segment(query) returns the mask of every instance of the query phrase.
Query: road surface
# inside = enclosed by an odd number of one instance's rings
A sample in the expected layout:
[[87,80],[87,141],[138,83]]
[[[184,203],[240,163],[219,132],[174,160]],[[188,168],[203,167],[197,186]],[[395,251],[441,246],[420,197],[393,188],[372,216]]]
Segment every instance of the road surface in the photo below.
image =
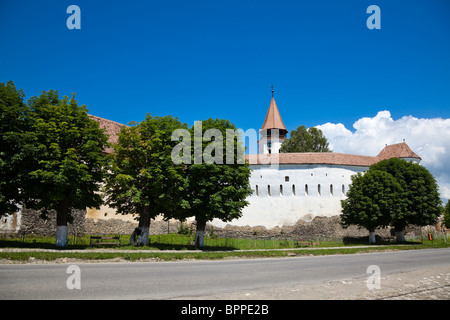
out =
[[0,264],[0,299],[176,299],[182,299],[188,297],[219,297],[223,295],[229,297],[235,292],[276,292],[282,288],[314,285],[338,281],[346,281],[366,279],[373,274],[368,272],[368,266],[377,266],[382,276],[403,272],[413,272],[434,268],[450,271],[450,249],[428,249],[377,253],[279,258],[224,260],[210,261],[155,262],[77,263],[75,267],[70,264]]

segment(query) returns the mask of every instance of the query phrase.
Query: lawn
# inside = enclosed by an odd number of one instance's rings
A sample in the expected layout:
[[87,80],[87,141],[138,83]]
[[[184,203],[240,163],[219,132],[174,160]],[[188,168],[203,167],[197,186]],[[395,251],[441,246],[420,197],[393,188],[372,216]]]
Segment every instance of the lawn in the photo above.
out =
[[[172,261],[190,259],[213,259],[282,257],[308,255],[346,254],[361,253],[390,250],[403,250],[450,247],[450,243],[446,243],[442,237],[430,241],[425,239],[416,239],[403,245],[386,242],[377,246],[370,246],[360,241],[353,243],[335,240],[327,241],[314,241],[316,245],[312,247],[294,247],[294,239],[238,239],[214,237],[205,237],[205,247],[201,250],[195,250],[193,243],[193,236],[188,236],[176,234],[150,235],[150,245],[146,247],[135,247],[129,245],[129,235],[120,235],[121,247],[104,245],[91,247],[89,235],[78,237],[73,236],[69,237],[69,246],[64,249],[44,251],[38,249],[55,249],[55,237],[30,236],[0,239],[0,248],[8,248],[0,252],[0,259],[4,259],[23,262],[39,260],[54,261],[59,261],[63,259],[94,260],[142,261],[155,260]],[[14,252],[14,248],[37,249],[35,250]],[[116,250],[104,250],[113,248]]]

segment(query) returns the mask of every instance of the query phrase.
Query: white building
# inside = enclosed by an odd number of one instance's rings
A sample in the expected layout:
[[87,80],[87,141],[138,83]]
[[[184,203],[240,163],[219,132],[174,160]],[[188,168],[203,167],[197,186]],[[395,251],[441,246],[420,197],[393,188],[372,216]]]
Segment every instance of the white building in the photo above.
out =
[[242,217],[228,224],[216,219],[212,224],[218,227],[223,227],[227,224],[239,226],[263,226],[269,229],[279,227],[295,225],[298,220],[310,221],[317,216],[324,216],[328,217],[341,214],[341,200],[346,199],[346,193],[351,183],[351,176],[359,172],[365,171],[373,164],[382,160],[394,157],[420,162],[421,158],[412,151],[405,142],[385,147],[376,157],[337,153],[278,153],[288,131],[284,125],[273,95],[260,133],[262,137],[259,142],[259,155],[247,155],[252,171],[250,183],[254,192],[248,199],[249,205],[243,209]]

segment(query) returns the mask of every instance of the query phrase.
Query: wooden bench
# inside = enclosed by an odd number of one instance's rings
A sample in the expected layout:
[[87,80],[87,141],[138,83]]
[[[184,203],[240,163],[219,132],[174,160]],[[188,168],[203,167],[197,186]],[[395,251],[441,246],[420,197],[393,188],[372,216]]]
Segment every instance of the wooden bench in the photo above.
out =
[[90,244],[91,246],[96,245],[116,245],[120,246],[121,242],[120,241],[120,235],[111,236],[107,236],[91,235],[90,238]]
[[294,239],[294,245],[295,247],[306,246],[310,246],[312,247],[316,245],[312,240],[299,239]]

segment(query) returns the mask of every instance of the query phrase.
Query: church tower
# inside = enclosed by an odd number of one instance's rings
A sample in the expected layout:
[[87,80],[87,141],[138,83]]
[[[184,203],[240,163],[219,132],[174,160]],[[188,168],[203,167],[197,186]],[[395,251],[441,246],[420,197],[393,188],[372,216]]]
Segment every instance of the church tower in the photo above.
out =
[[274,98],[274,91],[272,85],[272,97],[269,108],[266,115],[265,120],[262,127],[259,132],[261,137],[258,143],[259,150],[258,153],[261,154],[279,153],[282,144],[285,139],[288,132],[283,122]]

